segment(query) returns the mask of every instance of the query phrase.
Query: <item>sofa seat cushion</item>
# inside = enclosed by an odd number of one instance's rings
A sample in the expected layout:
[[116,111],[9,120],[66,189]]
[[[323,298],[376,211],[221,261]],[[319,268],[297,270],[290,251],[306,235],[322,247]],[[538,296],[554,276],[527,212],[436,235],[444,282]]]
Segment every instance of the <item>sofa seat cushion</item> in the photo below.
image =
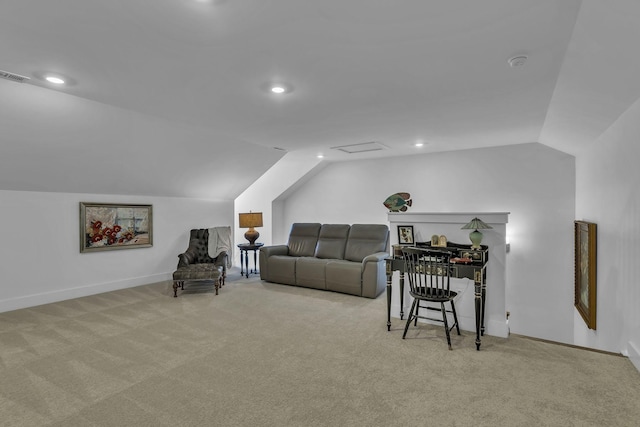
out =
[[353,262],[342,260],[331,260],[327,262],[325,270],[326,280],[326,289],[332,291],[361,296],[362,294],[362,264],[359,262]]
[[294,285],[296,284],[296,261],[299,258],[285,255],[273,255],[268,258],[269,266],[269,281],[285,284]]
[[326,290],[325,277],[325,268],[328,260],[311,257],[299,257],[296,262],[296,285],[306,287]]
[[191,264],[187,266],[178,268],[173,274],[173,280],[187,281],[192,280],[218,280],[222,274],[223,267],[212,263],[204,263],[200,264]]

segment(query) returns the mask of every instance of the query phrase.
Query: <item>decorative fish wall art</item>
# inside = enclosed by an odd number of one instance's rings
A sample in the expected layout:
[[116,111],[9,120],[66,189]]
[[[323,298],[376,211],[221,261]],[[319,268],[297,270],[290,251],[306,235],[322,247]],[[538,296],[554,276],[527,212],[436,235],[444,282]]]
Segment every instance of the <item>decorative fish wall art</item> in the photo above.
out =
[[390,212],[407,212],[408,207],[412,206],[412,201],[410,193],[404,192],[400,192],[391,195],[383,202],[384,206],[389,209]]

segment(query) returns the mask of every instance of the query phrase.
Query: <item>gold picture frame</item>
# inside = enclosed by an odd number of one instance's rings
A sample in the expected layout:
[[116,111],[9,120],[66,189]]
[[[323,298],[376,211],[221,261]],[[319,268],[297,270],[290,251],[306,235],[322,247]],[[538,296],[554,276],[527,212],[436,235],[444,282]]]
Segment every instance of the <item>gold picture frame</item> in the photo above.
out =
[[152,214],[152,205],[101,203],[90,203],[80,202],[80,253],[99,251],[151,247],[153,243]]
[[594,223],[576,220],[574,224],[575,248],[575,295],[574,304],[589,329],[596,330],[597,275],[597,225]]

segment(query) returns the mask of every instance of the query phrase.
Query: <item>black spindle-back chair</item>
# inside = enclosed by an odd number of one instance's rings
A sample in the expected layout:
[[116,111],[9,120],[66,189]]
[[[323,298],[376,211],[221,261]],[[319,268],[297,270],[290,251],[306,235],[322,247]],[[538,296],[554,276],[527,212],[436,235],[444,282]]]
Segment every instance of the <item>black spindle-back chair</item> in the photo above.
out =
[[[455,327],[459,336],[460,332],[454,302],[457,293],[450,289],[451,264],[450,259],[452,254],[446,250],[427,249],[412,247],[406,247],[402,249],[405,265],[405,274],[409,282],[410,294],[413,298],[411,309],[404,329],[403,338],[405,339],[411,320],[416,327],[418,318],[442,322],[445,329],[448,345],[451,351],[451,344],[450,331]],[[426,310],[439,311],[442,315],[438,318],[420,314],[421,307]],[[448,313],[452,315],[453,324],[449,327]],[[445,309],[445,303],[450,303],[451,310]]]

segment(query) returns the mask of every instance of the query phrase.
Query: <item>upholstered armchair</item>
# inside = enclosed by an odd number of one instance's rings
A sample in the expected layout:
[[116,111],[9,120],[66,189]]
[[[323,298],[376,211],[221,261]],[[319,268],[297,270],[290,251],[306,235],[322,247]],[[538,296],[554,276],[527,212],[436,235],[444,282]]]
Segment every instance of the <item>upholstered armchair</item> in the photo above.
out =
[[174,297],[177,297],[177,288],[184,289],[184,283],[195,281],[209,281],[214,283],[216,296],[220,287],[224,285],[226,276],[226,270],[230,265],[228,253],[231,249],[231,230],[229,226],[206,229],[194,229],[190,231],[190,238],[188,247],[186,251],[178,255],[179,259],[177,269],[173,274],[173,281]]

